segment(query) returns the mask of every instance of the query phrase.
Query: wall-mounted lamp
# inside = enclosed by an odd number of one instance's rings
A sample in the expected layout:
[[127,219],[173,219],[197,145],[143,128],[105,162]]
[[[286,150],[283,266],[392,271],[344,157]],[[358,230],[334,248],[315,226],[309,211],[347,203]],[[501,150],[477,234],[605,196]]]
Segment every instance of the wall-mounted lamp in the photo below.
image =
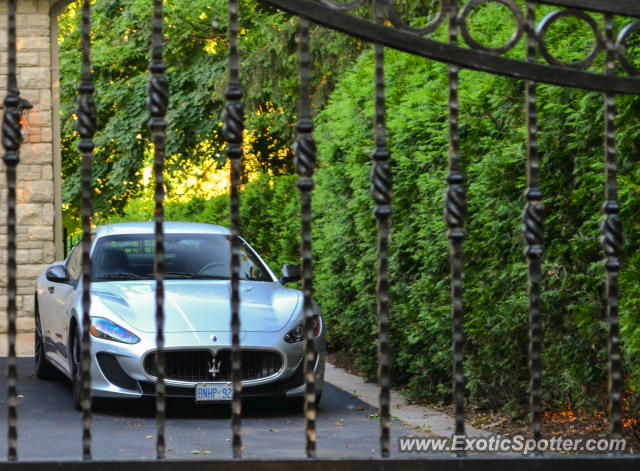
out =
[[[20,114],[20,118],[21,132],[23,140],[27,137],[28,129],[29,118],[30,112],[33,106],[29,101],[22,97],[19,98],[18,110]],[[0,104],[0,110],[4,109],[3,105]]]

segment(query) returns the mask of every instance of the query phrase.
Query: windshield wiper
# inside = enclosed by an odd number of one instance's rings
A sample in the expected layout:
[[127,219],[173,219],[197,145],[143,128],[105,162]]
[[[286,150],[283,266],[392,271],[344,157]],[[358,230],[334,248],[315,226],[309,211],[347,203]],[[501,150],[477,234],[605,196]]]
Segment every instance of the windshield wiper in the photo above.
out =
[[227,276],[216,275],[208,274],[201,274],[181,272],[166,272],[165,277],[169,278],[192,279],[217,279],[226,280],[231,279]]
[[111,273],[107,274],[103,274],[96,278],[99,280],[104,279],[106,280],[123,279],[141,279],[142,277],[134,273]]

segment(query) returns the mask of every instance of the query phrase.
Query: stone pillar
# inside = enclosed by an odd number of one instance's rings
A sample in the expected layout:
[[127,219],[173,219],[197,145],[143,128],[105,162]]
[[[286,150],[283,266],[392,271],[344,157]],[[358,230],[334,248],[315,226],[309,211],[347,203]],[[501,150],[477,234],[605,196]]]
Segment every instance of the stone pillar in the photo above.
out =
[[[26,128],[27,134],[20,151],[20,162],[17,168],[17,289],[18,331],[33,331],[33,320],[35,280],[48,264],[55,260],[57,238],[53,229],[60,212],[59,198],[54,205],[54,164],[52,125],[51,14],[51,0],[17,0],[17,78],[20,94],[33,105]],[[6,215],[6,181],[4,164],[0,161],[0,333],[6,332],[7,325],[6,308],[6,246],[7,242]],[[6,96],[7,78],[7,0],[0,0],[0,101]],[[59,174],[55,180],[59,186]]]

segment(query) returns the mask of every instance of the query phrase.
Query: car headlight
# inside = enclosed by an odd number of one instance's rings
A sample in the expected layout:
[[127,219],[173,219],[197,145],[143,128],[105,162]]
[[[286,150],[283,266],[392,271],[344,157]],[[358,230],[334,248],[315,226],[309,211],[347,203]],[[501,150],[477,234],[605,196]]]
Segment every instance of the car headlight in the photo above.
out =
[[[300,342],[304,340],[304,320],[302,320],[296,327],[292,329],[285,335],[284,340],[289,343],[296,343]],[[321,328],[321,323],[318,315],[314,316],[313,315],[314,336],[319,335]]]
[[128,344],[135,344],[140,342],[140,338],[114,322],[108,319],[100,317],[91,317],[90,331],[93,336],[102,339],[125,343]]

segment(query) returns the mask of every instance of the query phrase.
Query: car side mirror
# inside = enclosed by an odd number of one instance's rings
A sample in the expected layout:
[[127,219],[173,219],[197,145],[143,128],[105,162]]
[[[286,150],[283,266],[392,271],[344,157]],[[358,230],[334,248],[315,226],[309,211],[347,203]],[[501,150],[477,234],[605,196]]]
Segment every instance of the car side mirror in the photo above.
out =
[[59,283],[65,283],[69,282],[69,278],[67,270],[62,262],[54,265],[47,269],[45,276],[47,280],[52,282]]
[[284,264],[282,268],[282,278],[280,278],[280,282],[283,284],[290,282],[297,281],[301,279],[301,274],[299,265],[289,264]]

